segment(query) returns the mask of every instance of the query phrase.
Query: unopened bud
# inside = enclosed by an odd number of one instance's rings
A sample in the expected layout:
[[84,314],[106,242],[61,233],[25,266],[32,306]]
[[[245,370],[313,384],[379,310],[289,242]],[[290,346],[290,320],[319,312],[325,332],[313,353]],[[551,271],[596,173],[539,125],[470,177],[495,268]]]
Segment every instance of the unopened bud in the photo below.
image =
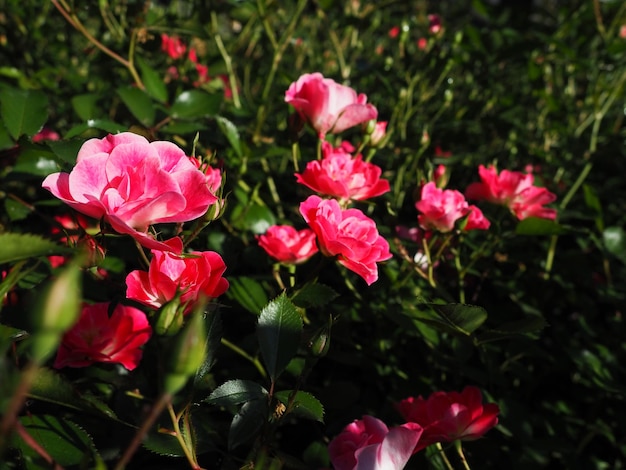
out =
[[330,335],[332,324],[332,318],[330,318],[328,324],[318,329],[314,335],[309,342],[309,349],[312,355],[317,358],[326,356],[330,347],[330,341],[331,335]]
[[156,321],[154,327],[154,332],[159,335],[173,336],[179,332],[183,324],[184,310],[184,306],[181,306],[179,296],[174,298],[174,299],[167,303],[158,311]]

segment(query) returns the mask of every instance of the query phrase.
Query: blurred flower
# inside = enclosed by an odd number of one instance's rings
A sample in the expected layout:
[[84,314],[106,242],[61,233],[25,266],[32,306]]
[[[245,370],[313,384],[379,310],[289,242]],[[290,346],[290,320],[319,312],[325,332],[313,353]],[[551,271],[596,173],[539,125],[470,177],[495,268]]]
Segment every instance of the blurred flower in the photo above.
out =
[[140,310],[133,307],[118,304],[114,307],[112,315],[108,314],[110,302],[83,306],[78,322],[64,335],[54,363],[54,368],[73,367],[85,367],[97,362],[122,364],[126,369],[131,370],[135,369],[141,360],[142,354],[140,347],[148,341],[152,332],[145,314]]
[[626,25],[621,25],[620,27],[619,34],[620,38],[625,39],[626,39]]
[[[79,246],[84,248],[88,254],[87,262],[88,266],[95,266],[105,257],[105,249],[91,236],[86,232],[91,228],[95,228],[85,217],[80,214],[74,214],[72,215],[64,214],[55,216],[54,220],[59,223],[63,230],[64,236],[58,238],[59,242],[67,244],[69,246]],[[57,268],[65,264],[69,258],[61,255],[51,255],[48,258],[52,268]],[[53,226],[51,230],[51,235],[59,235],[63,231],[57,226]],[[106,270],[100,270],[101,275],[106,276]]]
[[382,172],[381,168],[376,165],[363,161],[360,154],[353,158],[349,152],[354,151],[354,147],[347,142],[343,142],[340,147],[335,148],[325,140],[322,144],[323,159],[309,162],[302,174],[295,173],[298,182],[321,194],[328,195],[345,201],[352,200],[363,200],[380,195],[390,190],[389,181],[380,178]]
[[45,127],[32,137],[32,142],[53,141],[57,141],[61,139],[58,133],[48,128]]
[[347,426],[329,443],[328,448],[330,459],[335,470],[400,470],[406,465],[420,439],[422,428],[413,422],[389,429],[384,422],[372,416],[365,415],[361,420],[356,420]]
[[[443,164],[438,164],[435,168],[433,172],[433,180],[438,188],[445,188],[449,180],[450,172],[447,166]],[[444,152],[439,146],[435,146],[435,157],[442,158],[448,158],[453,154],[450,152]]]
[[386,136],[386,130],[388,123],[387,121],[380,121],[376,123],[374,129],[370,135],[370,142],[372,146],[376,147],[381,144]]
[[399,402],[396,406],[401,415],[409,422],[419,424],[423,429],[423,433],[415,449],[416,452],[432,444],[439,442],[452,442],[456,440],[471,441],[479,438],[496,425],[498,421],[499,407],[492,403],[483,405],[481,393],[478,388],[471,386],[466,386],[461,393],[437,391],[424,400],[421,396],[407,398]]
[[424,50],[427,48],[428,42],[426,38],[422,37],[423,38],[419,38],[417,42],[417,45],[420,50]]
[[282,263],[289,264],[299,264],[305,262],[313,255],[318,252],[315,233],[309,229],[297,230],[291,226],[280,226],[276,225],[268,228],[265,234],[256,237],[260,246],[266,251],[268,255]]
[[439,15],[434,14],[430,14],[428,15],[429,25],[429,32],[434,35],[435,35],[442,31],[442,27],[441,18]]
[[482,200],[508,207],[515,216],[520,220],[530,217],[536,217],[554,220],[557,214],[556,210],[542,207],[556,200],[556,195],[545,188],[533,186],[534,178],[533,174],[502,170],[499,175],[494,166],[487,168],[480,164],[479,174],[482,181],[470,184],[466,191],[466,195],[469,199]]
[[394,39],[399,36],[400,31],[400,27],[398,26],[394,26],[389,30],[388,35],[390,38]]
[[383,261],[392,257],[388,243],[378,232],[375,222],[366,216],[359,209],[352,209],[342,210],[336,200],[324,200],[317,196],[311,196],[300,204],[300,212],[306,221],[317,236],[320,249],[325,256],[336,256],[339,263],[360,276],[370,285],[378,279],[378,273],[377,262]]
[[285,95],[285,101],[293,106],[318,134],[322,139],[328,132],[339,133],[349,128],[377,117],[378,113],[375,107],[370,104],[366,104],[368,98],[363,94],[357,94],[352,88],[336,83],[333,79],[324,78],[321,73],[303,74],[296,82],[291,84]]
[[98,139],[91,139],[84,143],[78,153],[76,165],[70,173],[55,173],[48,176],[41,185],[79,212],[97,219],[104,218],[117,232],[130,235],[147,248],[169,250],[168,246],[156,240],[146,232],[152,223],[183,222],[195,219],[205,214],[210,205],[218,201],[208,186],[205,175],[197,169],[189,157],[178,147],[172,143],[163,141],[148,142],[144,137],[127,132]]
[[195,251],[181,255],[174,254],[182,252],[184,246],[179,238],[174,238],[165,242],[171,246],[171,251],[152,250],[152,257],[148,272],[137,270],[130,272],[126,278],[126,297],[153,308],[159,308],[176,297],[180,295],[179,303],[185,306],[184,313],[189,313],[193,308],[199,299],[216,298],[223,294],[229,287],[228,281],[222,276],[226,269],[226,265],[219,254],[211,251],[200,252]]
[[452,231],[455,227],[456,221],[464,217],[468,216],[463,230],[484,229],[489,229],[490,223],[476,206],[470,206],[461,192],[454,190],[444,190],[437,188],[434,182],[430,182],[423,186],[421,193],[421,200],[416,203],[416,209],[422,213],[418,216],[418,221],[421,227],[427,230],[436,230],[444,233]]
[[174,36],[170,36],[162,32],[161,37],[162,42],[161,47],[162,51],[166,53],[169,57],[175,60],[179,59],[185,54],[186,50],[186,45],[178,37]]

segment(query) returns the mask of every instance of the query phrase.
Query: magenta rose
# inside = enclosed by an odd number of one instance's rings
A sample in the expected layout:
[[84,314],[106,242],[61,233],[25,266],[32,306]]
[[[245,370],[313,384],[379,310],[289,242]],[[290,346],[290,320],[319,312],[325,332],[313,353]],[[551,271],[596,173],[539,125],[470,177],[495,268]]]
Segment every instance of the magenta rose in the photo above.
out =
[[354,147],[346,141],[340,147],[334,148],[329,142],[322,142],[323,159],[309,162],[302,174],[295,174],[298,182],[321,194],[328,195],[344,201],[353,200],[363,200],[380,195],[390,190],[389,181],[380,178],[382,172],[381,168],[376,165],[363,161],[360,154],[353,158],[350,152],[354,151]]
[[545,188],[533,186],[534,176],[530,173],[524,173],[506,170],[502,170],[499,175],[496,169],[492,166],[487,168],[480,164],[479,168],[480,182],[470,184],[466,191],[466,196],[470,199],[483,200],[508,207],[515,216],[520,220],[530,217],[536,217],[555,220],[557,211],[543,206],[556,200],[556,195]]
[[276,226],[269,227],[265,234],[257,236],[258,243],[267,253],[267,254],[281,263],[288,264],[299,264],[305,262],[313,255],[318,252],[315,233],[309,229],[297,230],[291,226]]
[[91,139],[85,142],[79,151],[75,166],[70,173],[57,173],[47,176],[42,185],[58,198],[85,215],[96,218],[103,218],[119,233],[131,235],[145,247],[164,250],[169,248],[147,233],[150,225],[157,223],[190,221],[204,215],[211,204],[215,203],[217,199],[208,184],[207,178],[184,153],[180,148],[170,142],[158,141],[150,143],[144,137],[128,132],[108,136],[102,139]]
[[498,421],[499,407],[492,403],[483,405],[480,389],[468,385],[461,393],[455,392],[435,392],[425,399],[420,396],[407,398],[396,405],[399,412],[408,422],[419,424],[424,430],[421,438],[415,450],[416,452],[432,444],[439,442],[451,442],[457,440],[471,441],[479,438],[496,425]]
[[417,210],[421,213],[418,217],[418,221],[421,227],[427,230],[435,230],[444,233],[452,231],[455,227],[456,221],[466,216],[468,217],[463,230],[481,229],[485,230],[489,228],[490,222],[476,206],[470,206],[467,202],[463,194],[455,190],[444,190],[437,188],[435,182],[430,182],[423,186],[421,194],[421,200],[416,203]]
[[54,368],[73,367],[86,367],[96,362],[109,363],[119,363],[129,370],[135,369],[138,365],[142,356],[141,346],[145,344],[150,338],[152,331],[145,314],[137,308],[117,304],[114,308],[111,316],[109,316],[110,303],[98,303],[91,305],[84,305],[80,316],[76,324],[64,334],[54,364]]
[[306,221],[317,236],[320,249],[325,256],[337,257],[338,262],[361,277],[370,285],[378,279],[378,271],[377,262],[383,261],[392,257],[388,243],[378,232],[375,222],[366,216],[359,209],[350,209],[342,210],[336,199],[324,200],[317,196],[311,196],[300,204],[300,212]]
[[422,433],[421,427],[413,423],[409,423],[389,429],[384,422],[374,417],[365,415],[362,420],[356,420],[344,428],[328,445],[329,456],[335,470],[400,470],[405,466],[413,453]]
[[199,299],[216,298],[224,293],[229,287],[228,281],[222,276],[226,269],[226,265],[220,255],[212,251],[202,252],[196,251],[179,255],[183,248],[182,241],[178,238],[174,238],[166,242],[170,247],[170,251],[151,250],[153,255],[148,272],[137,270],[130,272],[126,279],[127,290],[126,297],[139,302],[147,306],[157,309],[173,299],[180,293],[180,303],[185,306],[185,313],[190,312]]
[[285,94],[285,101],[293,106],[299,114],[303,118],[316,130],[320,138],[324,138],[327,132],[339,133],[351,127],[376,118],[378,114],[377,110],[372,104],[366,104],[368,98],[363,94],[358,94],[352,88],[336,83],[333,79],[325,78],[321,73],[303,74],[297,81],[292,83]]

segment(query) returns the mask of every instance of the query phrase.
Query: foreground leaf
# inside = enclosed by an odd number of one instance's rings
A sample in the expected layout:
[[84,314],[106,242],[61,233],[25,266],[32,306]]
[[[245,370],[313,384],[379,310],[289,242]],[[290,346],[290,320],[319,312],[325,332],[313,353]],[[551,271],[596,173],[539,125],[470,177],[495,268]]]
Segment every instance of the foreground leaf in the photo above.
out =
[[268,392],[260,385],[255,382],[247,380],[231,380],[217,387],[205,401],[210,404],[221,406],[227,406],[238,405],[250,401],[261,399],[267,396]]
[[9,263],[29,258],[59,254],[69,254],[73,252],[70,248],[61,246],[52,241],[32,234],[5,233],[0,235],[0,264]]
[[231,450],[251,440],[259,431],[267,420],[268,410],[267,400],[262,399],[247,402],[243,405],[238,413],[234,417],[231,423],[228,441],[228,448]]
[[[319,400],[311,394],[303,391],[298,391],[293,400],[293,407],[290,412],[297,416],[304,418],[323,422],[324,410],[323,406]],[[275,397],[287,407],[292,390],[288,390],[275,393]]]
[[48,114],[48,100],[46,96],[43,92],[36,90],[21,90],[10,88],[0,89],[0,113],[6,127],[13,139],[17,140],[20,136],[25,135],[31,136],[37,133],[47,120]]

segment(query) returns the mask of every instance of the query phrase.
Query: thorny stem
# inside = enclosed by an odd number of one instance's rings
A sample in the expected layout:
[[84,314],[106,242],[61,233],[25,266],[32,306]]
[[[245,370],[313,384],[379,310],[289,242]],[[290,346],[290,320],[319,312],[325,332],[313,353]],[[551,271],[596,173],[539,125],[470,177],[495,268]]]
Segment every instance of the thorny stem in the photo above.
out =
[[17,421],[17,416],[22,406],[33,381],[39,369],[37,365],[32,363],[25,368],[22,374],[19,382],[6,408],[0,424],[0,456],[6,447],[8,437],[10,432],[14,427]]
[[194,470],[200,470],[200,467],[198,463],[196,458],[188,447],[187,443],[186,443],[180,428],[179,422],[180,418],[175,412],[171,402],[168,402],[167,405],[168,410],[172,423],[175,432],[175,436],[185,455],[189,463]]
[[104,53],[124,66],[128,70],[139,89],[145,90],[145,86],[142,81],[135,67],[132,59],[136,42],[136,31],[131,36],[131,41],[129,51],[130,60],[125,59],[104,45],[87,30],[81,22],[77,15],[71,12],[70,6],[63,0],[50,0],[53,4],[69,23],[83,35],[90,42]]
[[471,470],[471,469],[466,459],[462,449],[462,444],[460,440],[456,440],[458,441],[455,441],[455,447],[458,454],[461,462],[465,470]]
[[432,260],[429,246],[425,238],[422,241],[424,252],[427,258],[428,268],[428,275],[427,279],[432,288],[436,288],[437,286],[433,276],[434,272],[433,260]]

